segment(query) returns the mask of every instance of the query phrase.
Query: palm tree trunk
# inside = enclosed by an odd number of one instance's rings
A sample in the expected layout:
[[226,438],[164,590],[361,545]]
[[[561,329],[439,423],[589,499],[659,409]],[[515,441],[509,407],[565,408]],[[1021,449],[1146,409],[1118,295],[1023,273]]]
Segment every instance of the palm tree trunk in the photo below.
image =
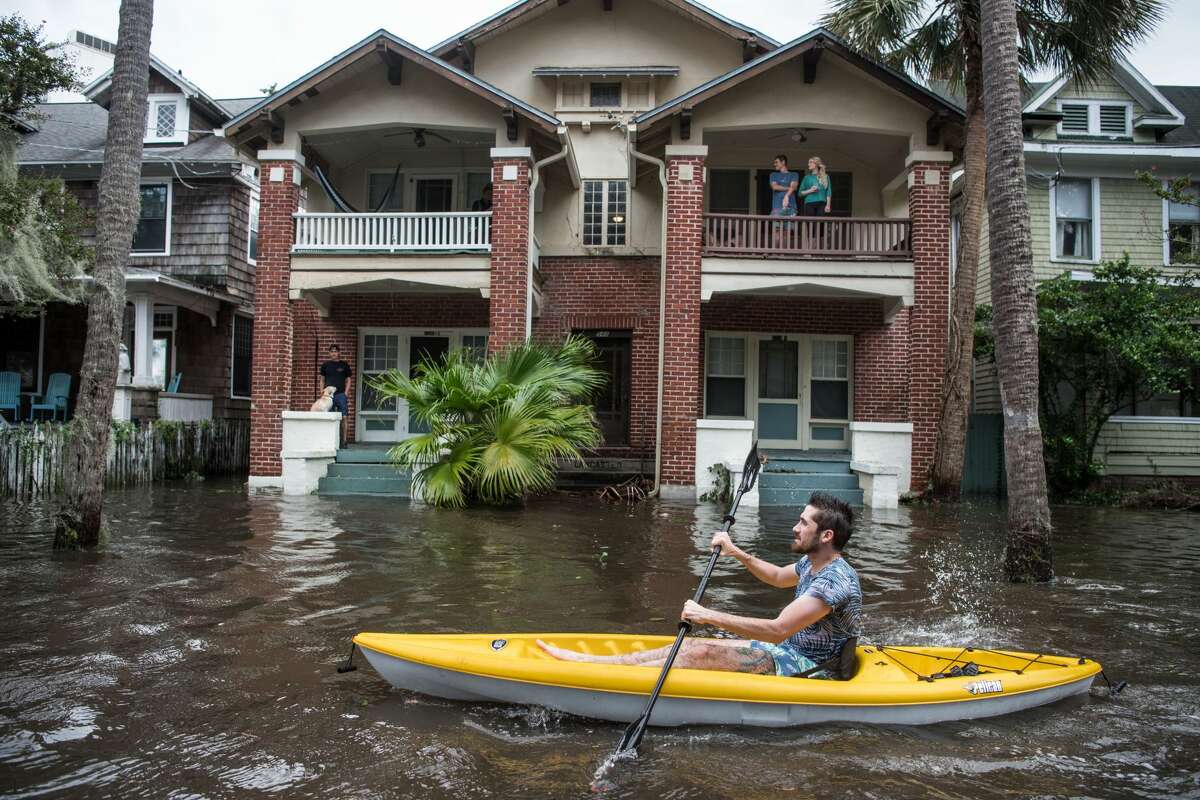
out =
[[961,44],[964,48],[965,132],[963,189],[964,202],[958,241],[955,283],[941,411],[932,483],[934,496],[944,499],[954,499],[960,496],[964,465],[969,406],[978,264],[985,186],[986,133],[981,73],[982,53],[978,41],[964,33]]
[[96,254],[78,399],[66,466],[66,506],[57,517],[55,547],[92,547],[100,542],[103,490],[125,300],[125,270],[140,209],[139,185],[146,118],[149,69],[149,47],[153,16],[153,0],[121,0],[118,37],[115,54],[110,105],[96,219]]
[[1016,9],[1014,0],[982,0],[984,106],[987,110],[987,199],[989,218],[991,279],[997,359],[1004,421],[1005,456],[1008,480],[1008,540],[1005,559],[1007,573],[1012,581],[1047,580],[1052,577],[1051,529],[1038,410],[1038,339],[1035,291],[1025,173],[1018,66]]

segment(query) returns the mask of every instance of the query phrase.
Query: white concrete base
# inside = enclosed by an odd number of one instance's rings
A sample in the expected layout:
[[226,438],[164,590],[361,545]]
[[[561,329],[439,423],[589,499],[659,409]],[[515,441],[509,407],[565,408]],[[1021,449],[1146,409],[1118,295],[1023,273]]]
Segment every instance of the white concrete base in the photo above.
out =
[[659,497],[664,500],[673,501],[685,501],[695,503],[697,496],[697,487],[693,485],[685,485],[663,484],[660,487]]
[[903,494],[909,492],[911,484],[912,423],[868,422],[851,421],[849,425],[851,436],[851,462],[896,468],[897,494]]
[[133,388],[128,385],[117,385],[115,389],[113,403],[113,417],[114,421],[122,421],[127,422],[131,420],[132,416],[132,410],[131,412]]
[[305,495],[315,493],[320,478],[326,474],[328,466],[335,460],[340,440],[341,413],[337,412],[309,412],[283,411],[282,416],[283,424],[281,457],[284,471],[280,479],[280,487],[284,495]]
[[[731,487],[735,491],[741,481],[746,458],[754,442],[754,422],[750,420],[698,419],[696,423],[697,429],[695,472],[697,498],[713,489],[715,485],[715,476],[708,470],[715,464],[723,464],[730,472]],[[755,507],[759,505],[757,484],[745,494],[741,502],[743,507]]]
[[899,493],[898,486],[899,468],[895,466],[852,461],[849,468],[859,477],[859,485],[863,492],[865,506],[878,509],[893,509],[899,507]]
[[248,476],[247,488],[250,493],[261,493],[274,494],[279,493],[283,486],[283,480],[282,476],[252,476]]

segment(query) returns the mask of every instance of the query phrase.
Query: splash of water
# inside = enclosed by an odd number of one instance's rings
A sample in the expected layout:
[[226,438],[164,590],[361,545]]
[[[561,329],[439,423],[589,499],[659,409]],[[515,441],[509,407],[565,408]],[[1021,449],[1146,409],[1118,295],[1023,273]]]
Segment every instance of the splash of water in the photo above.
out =
[[636,749],[625,750],[615,750],[605,758],[596,771],[589,786],[590,791],[595,794],[606,794],[616,788],[617,784],[608,778],[608,774],[620,762],[635,759],[637,755]]

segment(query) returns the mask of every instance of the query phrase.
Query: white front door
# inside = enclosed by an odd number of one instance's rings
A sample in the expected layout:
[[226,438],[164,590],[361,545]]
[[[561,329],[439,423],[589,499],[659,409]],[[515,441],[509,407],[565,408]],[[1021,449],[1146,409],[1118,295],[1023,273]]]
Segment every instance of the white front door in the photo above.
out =
[[801,339],[800,335],[778,335],[757,338],[757,370],[755,410],[760,445],[765,447],[794,448],[800,447],[802,402],[800,375]]
[[406,415],[402,418],[395,398],[384,398],[371,386],[370,381],[386,372],[401,368],[401,344],[404,337],[398,332],[379,330],[360,332],[359,359],[357,426],[357,440],[367,442],[396,441],[402,438],[407,419]]

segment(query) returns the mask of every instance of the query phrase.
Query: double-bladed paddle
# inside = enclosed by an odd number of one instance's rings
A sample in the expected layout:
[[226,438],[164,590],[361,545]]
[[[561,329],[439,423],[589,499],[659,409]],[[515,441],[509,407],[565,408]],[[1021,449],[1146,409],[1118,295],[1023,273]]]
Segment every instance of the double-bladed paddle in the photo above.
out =
[[[627,727],[618,745],[614,755],[620,756],[636,749],[642,738],[653,708],[672,665],[684,639],[691,629],[691,623],[681,619],[677,637],[666,659],[656,684],[640,717]],[[756,441],[748,454],[742,473],[741,481],[728,512],[724,517],[724,531],[728,533],[735,521],[735,515],[743,495],[755,485],[761,464]],[[692,601],[699,603],[704,593],[713,569],[720,555],[720,546],[714,546],[709,562]]]

